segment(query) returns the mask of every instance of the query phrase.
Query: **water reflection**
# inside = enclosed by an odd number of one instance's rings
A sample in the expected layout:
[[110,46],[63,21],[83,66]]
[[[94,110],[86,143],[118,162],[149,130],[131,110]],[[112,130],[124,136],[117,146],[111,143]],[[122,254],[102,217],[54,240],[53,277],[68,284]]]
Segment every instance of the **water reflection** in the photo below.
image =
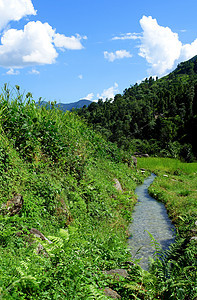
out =
[[174,235],[175,229],[170,220],[167,214],[166,208],[162,203],[157,201],[148,194],[148,187],[153,181],[156,175],[152,174],[144,182],[144,183],[136,188],[136,193],[138,196],[138,202],[135,207],[133,214],[133,221],[129,227],[129,234],[131,235],[128,241],[130,251],[132,255],[132,259],[137,259],[141,258],[140,264],[143,269],[147,270],[148,268],[149,257],[154,255],[154,249],[150,245],[151,239],[148,232],[154,237],[164,250],[168,248],[171,243],[174,242]]

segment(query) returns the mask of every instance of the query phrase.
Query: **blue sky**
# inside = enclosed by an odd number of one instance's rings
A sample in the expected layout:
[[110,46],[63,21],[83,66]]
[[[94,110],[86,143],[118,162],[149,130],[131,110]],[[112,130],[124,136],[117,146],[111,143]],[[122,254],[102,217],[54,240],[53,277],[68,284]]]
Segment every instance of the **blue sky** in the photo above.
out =
[[153,0],[145,1],[119,0],[55,0],[0,0],[0,84],[9,83],[11,87],[18,84],[23,92],[31,92],[36,101],[40,97],[47,101],[51,100],[63,103],[74,102],[84,98],[91,100],[110,98],[117,93],[122,93],[124,89],[149,76],[163,76],[175,68],[180,61],[184,61],[197,54],[197,20],[196,16],[197,6],[197,0],[180,1],[174,0],[157,1]]

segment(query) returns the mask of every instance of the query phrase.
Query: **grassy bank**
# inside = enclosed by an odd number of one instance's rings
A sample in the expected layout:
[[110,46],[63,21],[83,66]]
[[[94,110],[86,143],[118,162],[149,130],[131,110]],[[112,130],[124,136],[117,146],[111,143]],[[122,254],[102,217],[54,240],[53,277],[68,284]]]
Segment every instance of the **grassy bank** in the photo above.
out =
[[[93,132],[76,116],[69,112],[65,113],[52,106],[50,110],[36,105],[29,93],[26,97],[20,94],[18,86],[15,95],[11,95],[6,86],[0,99],[0,225],[0,299],[107,299],[103,292],[104,287],[113,287],[112,279],[105,275],[102,271],[122,267],[129,258],[126,248],[127,226],[131,219],[131,213],[136,200],[134,190],[137,183],[142,182],[143,176],[134,169],[128,167],[129,158],[111,143],[107,143],[100,135]],[[11,202],[17,196],[23,200],[17,213],[11,212],[15,205]],[[42,234],[53,243],[32,234],[34,228]],[[121,184],[123,191],[116,190],[114,179],[118,179]]]
[[156,158],[140,158],[138,161],[138,165],[151,171],[158,175],[153,183],[149,188],[149,192],[151,196],[165,204],[169,215],[177,230],[177,238],[175,243],[167,253],[163,260],[156,260],[152,267],[151,273],[157,277],[155,284],[156,289],[159,288],[162,292],[164,299],[196,299],[197,295],[197,222],[197,163],[186,164],[174,159]]
[[155,172],[158,176],[149,190],[152,196],[165,204],[171,218],[174,223],[179,227],[182,225],[184,219],[190,220],[190,225],[194,227],[194,223],[197,219],[197,163],[183,163],[179,160],[163,158],[150,158],[144,159],[142,158],[138,160],[139,166],[143,166],[145,168]]

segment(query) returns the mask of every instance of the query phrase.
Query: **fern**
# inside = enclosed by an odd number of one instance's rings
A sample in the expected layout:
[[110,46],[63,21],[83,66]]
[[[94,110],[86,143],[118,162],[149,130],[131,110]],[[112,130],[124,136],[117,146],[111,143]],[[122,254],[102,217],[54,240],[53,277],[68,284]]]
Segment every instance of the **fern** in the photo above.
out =
[[153,236],[151,233],[146,230],[145,230],[149,235],[151,239],[150,244],[153,248],[154,246],[155,252],[153,255],[156,260],[158,259],[159,256],[161,260],[162,259],[165,257],[165,253],[161,247],[161,246]]
[[53,242],[50,244],[47,242],[43,242],[42,244],[44,248],[49,256],[50,257],[54,257],[61,252],[63,252],[64,242],[62,238],[54,236],[48,236],[49,240]]
[[103,292],[93,285],[89,285],[88,288],[89,292],[87,298],[87,300],[108,300],[109,298],[104,295]]
[[69,239],[69,235],[68,230],[63,229],[61,228],[59,232],[59,233],[61,237],[64,241],[68,241]]
[[22,276],[20,279],[16,280],[10,284],[4,292],[0,296],[0,300],[5,298],[3,297],[12,290],[16,285],[21,284],[25,284],[23,283],[27,284],[28,283],[33,286],[37,288],[38,288],[38,285],[39,287],[37,280],[36,282],[36,278],[30,275],[26,275],[28,276]]

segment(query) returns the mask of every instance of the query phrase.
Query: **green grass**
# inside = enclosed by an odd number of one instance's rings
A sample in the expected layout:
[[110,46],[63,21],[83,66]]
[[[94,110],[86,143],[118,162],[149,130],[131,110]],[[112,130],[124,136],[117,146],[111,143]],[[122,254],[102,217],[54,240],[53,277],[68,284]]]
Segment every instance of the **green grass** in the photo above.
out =
[[176,227],[177,233],[177,237],[176,241],[167,252],[162,260],[156,260],[151,267],[150,273],[155,276],[154,289],[166,299],[196,299],[197,295],[197,254],[196,241],[191,238],[197,235],[197,227],[195,223],[197,219],[197,163],[183,163],[178,160],[163,158],[140,158],[138,161],[138,165],[155,173],[158,175],[149,189],[149,194],[156,199],[163,202],[167,209],[169,215]]
[[154,158],[151,157],[147,158],[139,158],[138,160],[138,164],[139,168],[145,168],[155,172],[156,173],[161,172],[165,172],[177,175],[182,172],[182,173],[187,174],[197,174],[197,163],[184,163],[177,159],[165,158]]
[[192,224],[195,220],[195,215],[197,219],[197,163],[183,163],[178,160],[165,158],[140,158],[138,161],[138,165],[158,174],[158,176],[149,190],[152,196],[161,201],[164,202],[171,218],[178,225],[183,222],[181,220],[185,218],[192,218]]

